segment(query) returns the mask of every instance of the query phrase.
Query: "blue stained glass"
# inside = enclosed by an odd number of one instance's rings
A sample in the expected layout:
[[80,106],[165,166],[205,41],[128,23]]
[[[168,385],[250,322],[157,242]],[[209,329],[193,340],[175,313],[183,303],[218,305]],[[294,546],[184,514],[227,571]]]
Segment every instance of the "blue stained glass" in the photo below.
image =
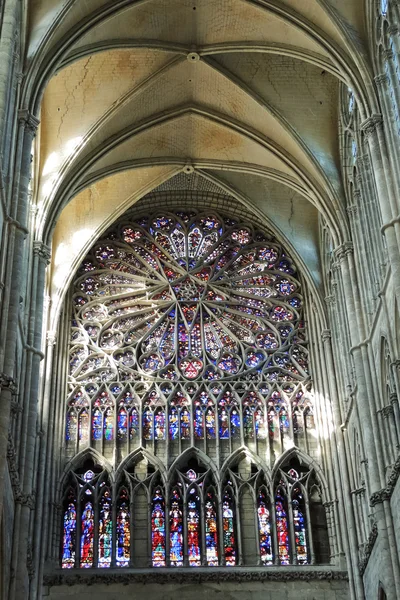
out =
[[77,436],[78,424],[78,418],[75,409],[71,409],[67,414],[66,433],[66,441],[76,441]]
[[142,418],[142,435],[144,440],[153,440],[153,413],[150,407],[146,406],[143,411]]
[[183,528],[182,505],[181,499],[178,490],[173,490],[171,497],[171,504],[169,520],[170,524],[170,562],[171,566],[183,566]]
[[76,501],[74,497],[74,494],[71,490],[67,507],[64,513],[63,526],[63,545],[62,564],[62,568],[72,568],[75,566],[76,550],[76,532],[77,520]]
[[139,416],[138,412],[136,408],[132,408],[130,416],[130,426],[129,424],[130,438],[131,440],[138,435],[139,431]]
[[169,436],[170,440],[176,440],[178,439],[179,431],[179,427],[178,410],[175,406],[171,406],[170,408],[169,419]]
[[128,414],[125,408],[121,407],[118,413],[117,424],[117,435],[119,440],[126,440],[127,438],[128,426]]
[[295,539],[297,562],[299,564],[308,564],[308,555],[306,533],[306,523],[304,513],[304,501],[300,488],[295,488],[293,492],[292,506],[293,508],[293,516]]
[[106,441],[112,441],[114,436],[114,417],[113,412],[111,408],[107,408],[104,414],[104,437]]
[[204,439],[204,428],[203,415],[203,411],[199,405],[198,404],[195,408],[194,413],[194,433],[195,439]]
[[189,410],[185,407],[181,409],[180,419],[181,421],[181,438],[184,439],[189,439],[190,437],[190,414]]
[[93,440],[98,441],[96,440],[101,440],[102,436],[102,413],[100,409],[99,408],[95,408],[93,412],[92,421],[92,436]]
[[120,497],[117,508],[116,523],[116,564],[120,567],[128,566],[130,559],[130,520],[129,499],[127,490],[121,490]]
[[271,529],[271,524],[270,513],[267,504],[267,500],[265,494],[261,491],[258,496],[258,507],[257,512],[258,516],[259,536],[261,565],[269,565],[273,564]]
[[230,413],[231,421],[231,437],[234,438],[239,436],[240,434],[240,414],[238,408],[234,407],[231,410],[231,415]]
[[215,439],[216,435],[216,431],[215,416],[214,410],[212,407],[208,407],[206,410],[205,416],[206,432],[207,439]]
[[248,406],[244,408],[243,415],[243,424],[244,434],[245,438],[253,438],[253,413],[252,409]]
[[220,439],[228,439],[229,437],[229,423],[228,414],[227,410],[223,407],[219,409],[219,435]]
[[165,422],[166,422],[164,410],[162,408],[158,408],[155,412],[154,418],[155,420],[155,439],[158,440],[164,440],[165,438]]
[[165,513],[163,496],[160,489],[157,489],[154,494],[152,506],[151,524],[152,554],[152,563],[154,567],[162,567],[166,566],[165,532]]

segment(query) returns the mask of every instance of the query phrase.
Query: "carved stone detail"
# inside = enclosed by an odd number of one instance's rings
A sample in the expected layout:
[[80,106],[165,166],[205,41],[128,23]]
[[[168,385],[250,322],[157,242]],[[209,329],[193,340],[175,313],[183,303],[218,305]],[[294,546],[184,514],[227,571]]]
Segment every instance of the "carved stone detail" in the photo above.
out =
[[396,461],[392,468],[392,470],[387,482],[387,486],[371,495],[370,500],[370,506],[374,506],[385,501],[390,500],[400,475],[400,455]]
[[24,123],[25,129],[30,132],[34,135],[36,134],[37,128],[40,122],[38,118],[33,115],[29,110],[25,109],[18,110],[18,118],[20,123]]
[[13,378],[3,373],[0,373],[0,389],[5,389],[10,390],[12,394],[16,394],[18,390],[18,386]]
[[376,133],[378,128],[382,127],[383,121],[382,116],[378,114],[375,114],[365,120],[361,125],[361,129],[364,133],[367,138]]
[[348,573],[341,571],[318,571],[301,569],[296,571],[274,571],[268,570],[262,571],[242,570],[244,571],[220,570],[216,572],[193,572],[192,568],[186,571],[162,573],[152,569],[151,571],[136,573],[132,571],[128,572],[95,572],[82,574],[78,573],[55,572],[44,576],[44,585],[49,586],[66,585],[70,586],[82,584],[87,585],[101,584],[105,585],[118,584],[146,584],[150,582],[163,585],[170,583],[174,584],[211,582],[215,583],[232,582],[236,583],[247,582],[281,581],[286,582],[295,581],[348,580]]
[[363,575],[367,566],[370,557],[378,535],[378,530],[377,525],[375,522],[373,525],[366,544],[363,551],[363,556],[359,563],[359,568],[361,575]]
[[35,506],[35,494],[24,494],[21,486],[15,452],[13,441],[10,435],[9,435],[7,447],[7,458],[10,478],[15,502],[24,506],[28,506],[29,508],[33,510]]
[[51,249],[46,245],[42,242],[36,240],[33,244],[33,252],[35,256],[37,256],[47,264],[51,263],[50,262],[51,256]]
[[349,242],[344,242],[342,245],[335,249],[334,253],[336,258],[339,262],[342,262],[349,254],[353,254],[354,250],[353,243],[348,241]]

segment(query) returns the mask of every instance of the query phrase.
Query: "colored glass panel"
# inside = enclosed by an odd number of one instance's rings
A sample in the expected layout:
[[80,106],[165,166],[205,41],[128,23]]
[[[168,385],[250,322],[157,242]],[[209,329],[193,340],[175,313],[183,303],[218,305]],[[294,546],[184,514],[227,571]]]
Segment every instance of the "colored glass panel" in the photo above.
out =
[[130,513],[128,492],[125,490],[121,490],[120,497],[117,507],[116,522],[116,565],[120,567],[128,566],[130,559],[130,544],[131,540],[130,529]]
[[162,567],[166,566],[166,553],[165,542],[166,538],[165,527],[165,512],[163,496],[160,489],[157,489],[154,494],[152,505],[151,524],[152,556],[152,565],[155,567]]
[[78,423],[78,419],[77,414],[75,409],[71,409],[67,414],[66,433],[66,441],[76,441],[77,437]]
[[217,518],[215,506],[215,503],[211,495],[209,495],[205,505],[205,533],[206,555],[206,561],[208,566],[218,566],[218,545],[217,522]]
[[88,411],[85,409],[80,412],[79,416],[78,425],[78,433],[79,441],[83,443],[88,441],[89,439],[89,416]]
[[72,568],[75,566],[76,550],[76,537],[77,519],[76,502],[72,492],[69,498],[67,507],[64,513],[63,522],[63,535],[62,558],[62,568]]
[[283,491],[280,487],[276,494],[275,501],[276,521],[278,545],[278,555],[280,564],[287,565],[290,563],[289,547],[289,536],[288,523],[286,499]]
[[130,440],[134,439],[139,433],[139,416],[138,411],[136,408],[132,408],[131,411],[129,419],[129,434]]
[[154,415],[154,432],[156,440],[161,440],[165,439],[165,425],[166,421],[165,414],[164,410],[161,408],[157,408]]
[[207,439],[215,439],[216,435],[215,413],[213,408],[209,406],[206,410],[205,416],[206,432]]
[[231,438],[235,438],[240,436],[240,413],[238,408],[234,406],[231,410],[230,416],[231,426]]
[[142,435],[144,440],[153,440],[153,412],[149,406],[145,406],[143,410],[142,419]]
[[114,437],[114,416],[113,411],[110,407],[105,410],[104,417],[104,439],[107,441],[112,441]]
[[202,408],[198,405],[196,405],[194,411],[194,437],[199,440],[204,439],[204,421],[203,412]]
[[226,492],[224,496],[222,509],[223,521],[223,542],[225,558],[225,564],[228,566],[235,566],[236,562],[236,546],[234,522],[234,506],[232,496],[230,492]]
[[304,500],[300,488],[295,488],[293,491],[292,505],[293,513],[293,518],[295,538],[296,554],[298,564],[308,564],[309,560],[308,559],[307,538],[306,533],[306,523],[304,511]]
[[118,412],[117,423],[117,436],[119,440],[124,441],[127,439],[128,431],[128,415],[127,410],[123,407],[121,408],[120,408]]
[[171,495],[170,513],[169,517],[170,527],[170,562],[171,566],[183,566],[183,527],[182,502],[178,491],[174,490]]
[[200,513],[199,509],[200,501],[195,488],[194,488],[189,491],[187,518],[188,542],[188,560],[190,566],[201,566],[200,538]]
[[89,568],[93,566],[94,535],[94,512],[92,502],[86,502],[83,507],[81,519],[81,532],[80,555],[80,564],[81,568]]
[[271,533],[271,521],[266,496],[263,492],[260,492],[258,496],[258,508],[257,508],[259,532],[260,556],[261,564],[265,565],[269,565],[273,564],[272,544]]
[[93,411],[92,420],[92,439],[95,441],[101,440],[102,434],[102,412],[99,408],[95,407]]
[[102,494],[99,505],[98,551],[98,567],[103,568],[110,567],[111,563],[112,543],[112,532],[113,528],[111,512],[111,499],[110,492],[107,490]]
[[170,407],[169,418],[169,436],[170,440],[176,440],[178,439],[179,431],[179,426],[178,409],[175,405]]
[[189,410],[185,407],[181,409],[180,419],[181,421],[181,439],[190,439],[190,414]]

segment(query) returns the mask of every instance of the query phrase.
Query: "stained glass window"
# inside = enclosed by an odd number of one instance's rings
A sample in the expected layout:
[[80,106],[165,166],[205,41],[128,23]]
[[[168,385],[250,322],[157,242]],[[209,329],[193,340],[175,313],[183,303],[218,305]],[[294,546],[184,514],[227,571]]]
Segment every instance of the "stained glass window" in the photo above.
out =
[[77,518],[76,499],[75,492],[72,488],[67,495],[67,505],[64,512],[63,523],[62,559],[62,568],[72,568],[75,566],[76,552],[76,538]]
[[[64,505],[62,537],[62,567],[110,567],[112,553],[117,567],[141,564],[133,555],[131,533],[142,539],[147,526],[153,567],[237,565],[240,535],[237,513],[242,510],[240,490],[245,472],[237,467],[226,476],[223,492],[216,485],[218,465],[226,465],[234,449],[244,445],[264,459],[275,460],[286,448],[295,445],[306,453],[316,435],[308,371],[307,340],[300,285],[293,262],[272,235],[209,211],[184,210],[150,214],[139,218],[132,212],[127,213],[97,242],[81,264],[74,286],[71,336],[65,434],[68,459],[90,446],[124,472],[114,500],[97,467],[76,478],[80,483],[75,500]],[[260,565],[311,561],[303,499],[292,494],[293,485],[303,486],[303,478],[292,481],[286,471],[277,485],[253,474],[259,469],[252,463],[250,479],[245,484],[251,487],[255,514],[253,534],[259,544]],[[148,494],[148,522],[135,514],[138,489]],[[215,466],[192,467],[203,452]],[[274,549],[272,523],[276,521],[278,544]],[[296,549],[291,548],[289,531],[296,536]],[[143,464],[137,469],[136,458],[143,451]],[[176,466],[162,474],[160,464]],[[188,452],[182,469],[180,454]],[[192,446],[201,454],[191,456]]]
[[276,522],[278,545],[278,555],[280,564],[285,565],[290,564],[289,541],[289,530],[287,510],[287,504],[285,492],[282,487],[279,487],[276,494],[275,499]]
[[234,506],[233,493],[228,488],[224,494],[222,507],[223,527],[223,542],[225,557],[225,564],[228,566],[236,566],[236,544],[234,522],[235,515],[234,514]]
[[111,563],[112,547],[112,535],[113,527],[111,511],[111,497],[110,492],[107,488],[102,494],[99,504],[99,516],[98,539],[98,567],[110,567]]
[[152,565],[155,567],[162,567],[166,566],[166,550],[165,543],[166,539],[165,524],[165,511],[163,495],[160,488],[157,488],[154,493],[152,504],[151,523],[151,534],[152,556]]
[[94,509],[91,501],[86,501],[82,507],[81,526],[81,537],[80,566],[83,568],[88,568],[93,566],[94,536]]
[[205,512],[205,533],[206,555],[206,561],[208,566],[218,566],[219,563],[218,558],[218,534],[216,506],[213,494],[209,492],[206,497]]
[[182,502],[180,494],[178,490],[174,489],[171,495],[170,510],[170,562],[171,566],[183,566],[183,521]]
[[130,526],[130,511],[128,491],[123,488],[120,493],[117,505],[116,520],[116,565],[120,567],[128,566],[130,561],[130,545],[131,541]]
[[187,520],[188,538],[188,560],[190,566],[201,566],[200,533],[200,500],[196,487],[189,489],[188,498]]
[[296,486],[293,490],[292,495],[292,505],[296,552],[297,564],[308,564],[308,554],[307,543],[306,528],[305,511],[303,494],[300,487]]
[[269,509],[267,496],[264,490],[260,490],[258,496],[258,504],[257,508],[259,532],[260,554],[261,565],[269,565],[273,564],[272,542],[271,533],[271,518]]

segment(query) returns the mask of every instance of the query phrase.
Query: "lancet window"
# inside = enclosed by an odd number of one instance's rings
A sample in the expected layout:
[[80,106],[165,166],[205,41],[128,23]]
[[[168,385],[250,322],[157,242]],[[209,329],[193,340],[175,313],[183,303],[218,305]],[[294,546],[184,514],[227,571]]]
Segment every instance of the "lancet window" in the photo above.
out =
[[[226,471],[219,482],[212,466],[204,466],[193,457],[182,467],[171,469],[167,479],[142,456],[124,468],[114,485],[110,486],[108,474],[92,464],[72,474],[67,486],[64,502],[62,536],[62,568],[101,568],[138,566],[147,566],[150,555],[152,567],[167,567],[234,566],[252,563],[258,566],[315,564],[319,558],[314,551],[311,523],[312,503],[312,488],[319,485],[313,472],[297,463],[295,469],[291,466],[278,470],[274,480],[269,480],[265,472],[245,457]],[[257,547],[255,558],[249,557],[243,540],[244,531],[247,538],[252,537]],[[249,511],[249,499],[254,509]]]

